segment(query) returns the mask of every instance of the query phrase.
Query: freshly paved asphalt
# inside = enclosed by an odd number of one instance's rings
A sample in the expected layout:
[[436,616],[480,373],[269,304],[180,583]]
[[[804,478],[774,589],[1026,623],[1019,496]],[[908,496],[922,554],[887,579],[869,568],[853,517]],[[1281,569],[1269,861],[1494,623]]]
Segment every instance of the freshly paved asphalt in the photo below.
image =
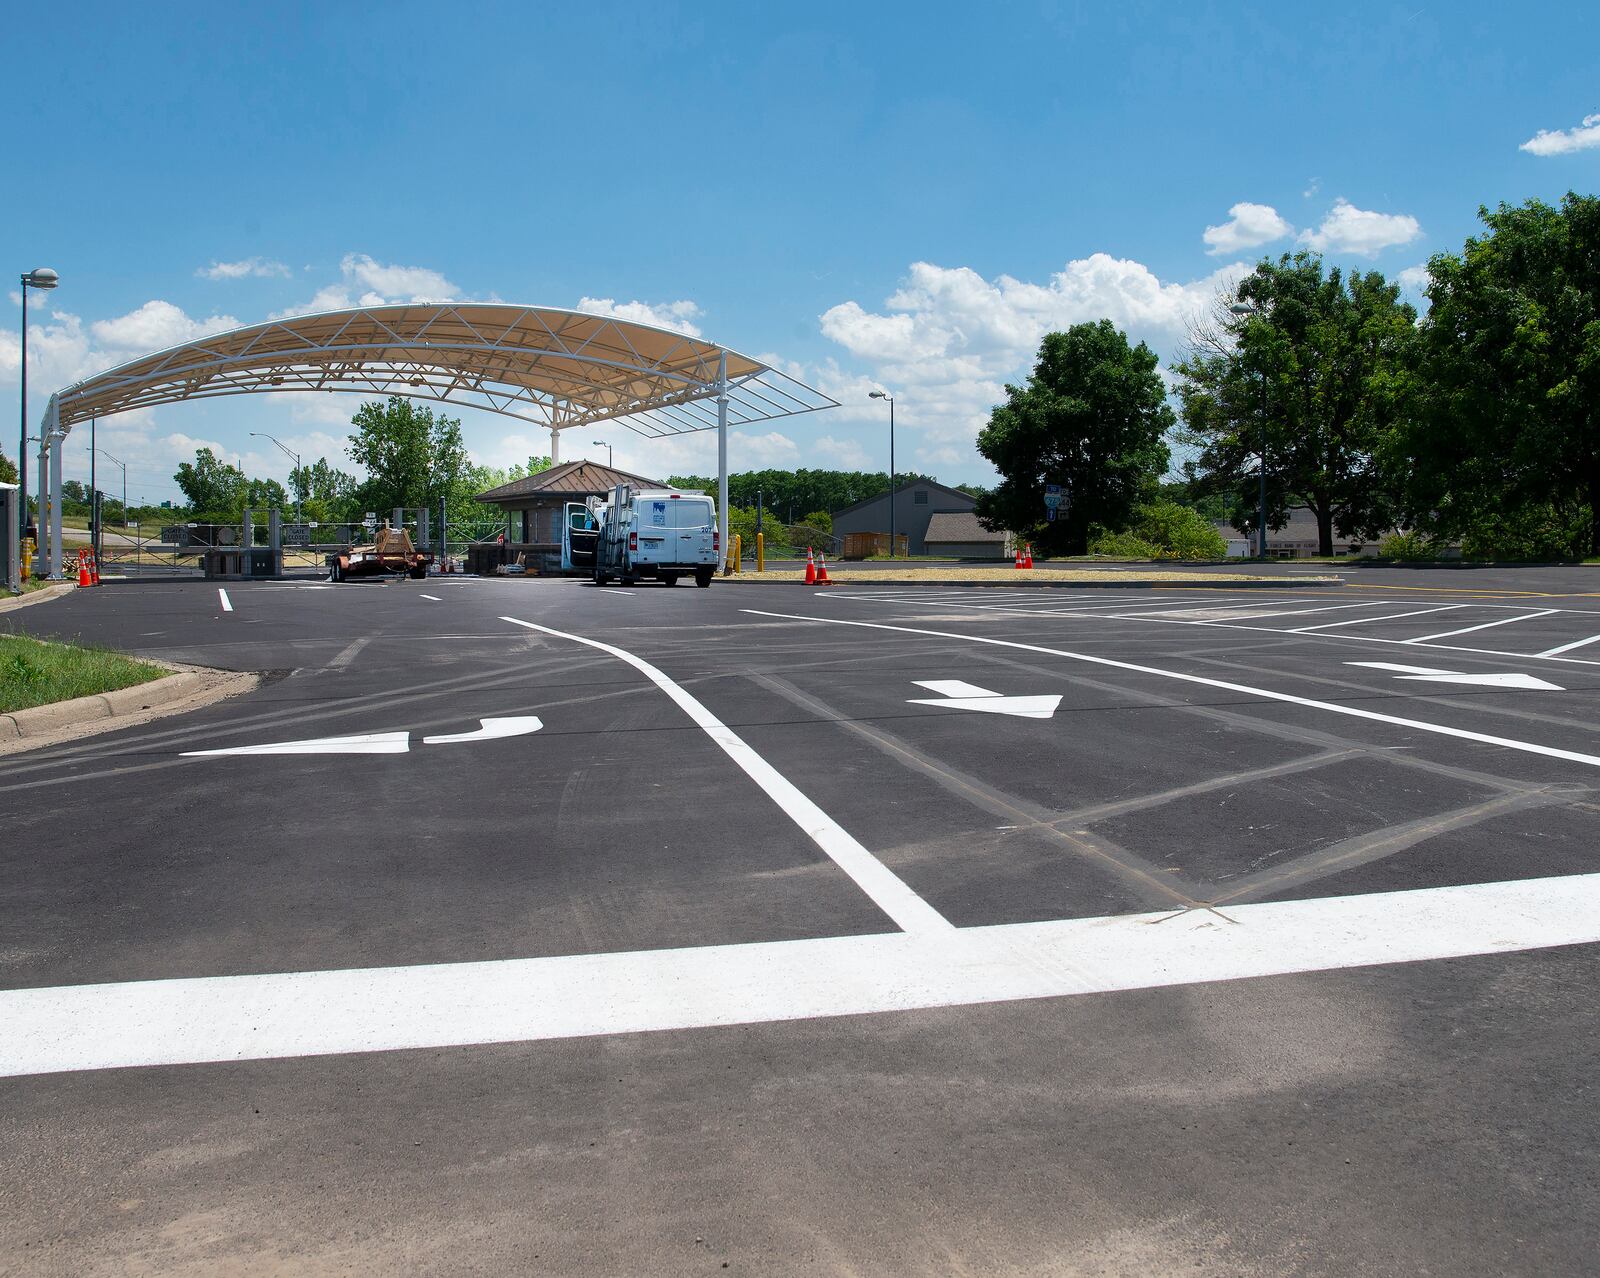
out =
[[[1299,592],[1006,590],[846,581],[831,591],[720,582],[710,591],[546,581],[235,584],[159,581],[108,587],[0,616],[0,627],[270,675],[253,695],[180,717],[0,761],[0,991],[280,972],[317,972],[883,934],[895,924],[658,686],[612,654],[505,622],[513,617],[624,649],[675,680],[957,928],[1385,892],[1600,872],[1595,766],[1305,705],[1341,705],[1575,754],[1599,754],[1600,569],[1352,570],[1341,589]],[[1568,947],[1047,999],[500,1044],[0,1077],[0,1273],[427,1272],[1588,1274],[1599,1242],[1600,1122],[1591,1063],[1600,1051],[1600,945]],[[401,729],[413,734],[407,754],[184,758],[184,751]],[[1048,722],[916,705],[933,679],[1063,700]],[[1552,690],[1417,683],[1356,662],[1542,677]],[[539,715],[541,731],[505,740],[431,746],[419,739],[514,715]]]

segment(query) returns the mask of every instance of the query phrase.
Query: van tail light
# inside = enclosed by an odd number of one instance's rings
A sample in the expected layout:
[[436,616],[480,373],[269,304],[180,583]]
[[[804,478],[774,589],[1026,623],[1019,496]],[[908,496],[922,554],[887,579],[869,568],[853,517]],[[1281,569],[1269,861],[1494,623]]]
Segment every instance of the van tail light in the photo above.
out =
[[629,552],[635,552],[638,550],[638,536],[637,532],[630,532],[629,537]]
[[720,530],[713,530],[713,552],[720,552]]

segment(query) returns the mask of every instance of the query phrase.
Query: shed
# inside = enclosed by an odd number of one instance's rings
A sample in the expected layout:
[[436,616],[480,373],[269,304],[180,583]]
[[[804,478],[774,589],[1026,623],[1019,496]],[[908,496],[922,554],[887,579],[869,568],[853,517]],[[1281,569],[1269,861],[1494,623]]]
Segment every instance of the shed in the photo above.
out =
[[970,512],[938,512],[931,517],[924,537],[927,553],[965,559],[1002,560],[1008,556],[1009,537],[1004,531],[991,531],[983,527],[976,515]]

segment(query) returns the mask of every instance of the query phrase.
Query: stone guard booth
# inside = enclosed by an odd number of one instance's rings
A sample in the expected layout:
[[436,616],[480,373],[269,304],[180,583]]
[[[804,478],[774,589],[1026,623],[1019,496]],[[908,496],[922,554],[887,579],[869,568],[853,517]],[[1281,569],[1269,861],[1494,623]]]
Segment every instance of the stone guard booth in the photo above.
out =
[[477,501],[498,506],[506,513],[505,544],[476,545],[468,552],[468,572],[491,573],[501,564],[515,562],[520,553],[529,572],[552,573],[561,572],[562,522],[568,502],[582,502],[590,496],[606,497],[617,484],[627,484],[639,489],[672,490],[671,485],[586,460],[559,464],[539,473],[518,479],[477,496]]

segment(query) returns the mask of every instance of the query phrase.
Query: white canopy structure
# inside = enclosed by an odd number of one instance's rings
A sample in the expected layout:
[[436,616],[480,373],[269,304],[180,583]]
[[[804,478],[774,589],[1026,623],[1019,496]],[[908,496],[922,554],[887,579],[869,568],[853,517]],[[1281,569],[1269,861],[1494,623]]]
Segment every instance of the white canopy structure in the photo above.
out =
[[40,458],[41,559],[53,576],[59,573],[60,444],[75,423],[132,409],[229,395],[311,391],[403,396],[481,409],[542,425],[551,431],[551,459],[560,461],[560,432],[616,419],[643,437],[659,438],[715,428],[719,434],[719,501],[723,546],[727,546],[727,428],[836,407],[838,402],[767,364],[704,339],[608,315],[554,308],[496,303],[429,303],[384,305],[284,318],[204,337],[136,359],[63,388],[51,397],[44,421]]

